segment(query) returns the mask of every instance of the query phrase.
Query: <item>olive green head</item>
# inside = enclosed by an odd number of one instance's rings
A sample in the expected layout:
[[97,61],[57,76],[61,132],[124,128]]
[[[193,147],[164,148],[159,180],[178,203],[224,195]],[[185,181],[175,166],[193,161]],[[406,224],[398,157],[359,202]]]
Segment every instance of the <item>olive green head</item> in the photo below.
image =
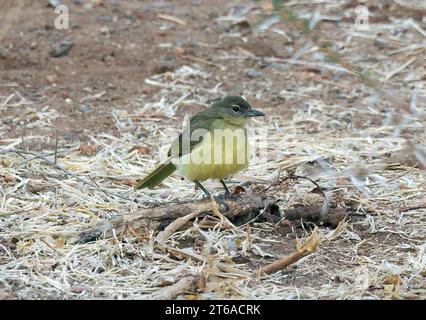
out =
[[239,96],[229,96],[213,104],[212,108],[214,112],[226,121],[232,124],[239,125],[245,125],[248,119],[252,117],[264,116],[265,114],[259,110],[253,109],[249,103],[246,100]]

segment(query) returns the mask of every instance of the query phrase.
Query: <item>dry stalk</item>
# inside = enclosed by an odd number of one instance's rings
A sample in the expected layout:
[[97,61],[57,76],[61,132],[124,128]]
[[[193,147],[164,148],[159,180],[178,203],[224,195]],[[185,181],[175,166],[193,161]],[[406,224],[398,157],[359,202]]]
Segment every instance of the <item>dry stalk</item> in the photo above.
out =
[[191,275],[182,278],[174,284],[167,287],[162,290],[157,294],[152,297],[152,300],[171,300],[182,294],[187,293],[192,293],[198,289],[197,285],[200,281],[200,277],[204,277],[201,275]]
[[201,213],[196,211],[177,219],[170,224],[162,231],[158,234],[155,240],[157,242],[161,244],[164,244],[170,236],[171,236],[178,230],[186,224],[191,220],[198,216]]
[[316,251],[321,241],[321,238],[317,228],[315,229],[307,239],[302,243],[298,243],[296,251],[290,255],[281,258],[268,265],[261,268],[259,272],[261,274],[271,274],[282,270],[306,256]]

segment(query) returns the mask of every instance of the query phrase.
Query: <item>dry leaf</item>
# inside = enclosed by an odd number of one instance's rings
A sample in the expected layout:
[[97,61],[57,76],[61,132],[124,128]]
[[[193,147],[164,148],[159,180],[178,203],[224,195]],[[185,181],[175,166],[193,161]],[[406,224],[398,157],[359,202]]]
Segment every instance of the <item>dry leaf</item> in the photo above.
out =
[[11,182],[15,181],[15,178],[10,175],[6,174],[2,174],[1,177],[3,178],[3,182],[6,184],[10,183]]
[[337,178],[336,181],[336,186],[352,185],[351,184],[351,182],[345,178]]
[[272,1],[268,0],[261,0],[261,3],[260,4],[263,10],[266,11],[272,11],[273,8]]
[[239,186],[236,186],[233,193],[236,195],[241,195],[241,194],[246,192],[245,188],[241,186],[237,185]]
[[134,179],[125,179],[120,181],[121,184],[124,185],[128,186],[133,187],[138,183],[138,180]]
[[0,166],[5,167],[9,167],[10,163],[6,160],[4,159],[0,159]]
[[31,240],[25,241],[21,241],[21,240],[16,243],[16,246],[19,252],[22,253],[26,250],[24,249],[31,247],[33,245],[33,241]]
[[397,285],[402,284],[402,281],[399,275],[393,274],[392,275],[388,275],[384,280],[384,284],[388,284]]
[[137,152],[137,153],[141,154],[146,155],[150,153],[150,149],[148,147],[144,146],[141,146],[137,145],[133,147],[132,147],[129,152],[130,153],[136,150]]
[[0,291],[0,300],[7,300],[11,298],[11,295],[5,292]]
[[157,88],[145,86],[144,88],[143,86],[142,92],[145,94],[151,94],[159,90]]
[[398,298],[399,296],[400,286],[402,283],[400,276],[395,274],[392,274],[385,277],[383,282],[384,284],[384,290],[387,295],[391,298]]
[[56,249],[60,249],[64,247],[65,241],[63,238],[59,238],[57,239],[56,239],[55,243],[55,247]]
[[186,52],[185,48],[181,47],[174,47],[172,51],[175,56],[181,56],[185,54]]
[[98,149],[98,146],[96,145],[86,144],[82,144],[84,145],[80,145],[80,149],[79,150],[81,154],[88,155],[94,155]]
[[31,193],[36,194],[47,191],[48,190],[52,188],[52,185],[44,181],[40,180],[30,180],[27,185],[26,187],[27,191]]

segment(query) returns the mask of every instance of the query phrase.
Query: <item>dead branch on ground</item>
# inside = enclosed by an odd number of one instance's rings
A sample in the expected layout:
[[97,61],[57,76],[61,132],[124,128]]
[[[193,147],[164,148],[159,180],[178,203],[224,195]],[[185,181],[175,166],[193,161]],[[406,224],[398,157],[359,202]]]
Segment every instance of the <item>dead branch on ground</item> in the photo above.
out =
[[266,266],[265,266],[260,269],[260,274],[271,274],[284,269],[290,265],[296,262],[302,258],[316,251],[321,241],[320,234],[316,228],[312,233],[303,243],[299,243],[296,251],[290,255],[281,258]]

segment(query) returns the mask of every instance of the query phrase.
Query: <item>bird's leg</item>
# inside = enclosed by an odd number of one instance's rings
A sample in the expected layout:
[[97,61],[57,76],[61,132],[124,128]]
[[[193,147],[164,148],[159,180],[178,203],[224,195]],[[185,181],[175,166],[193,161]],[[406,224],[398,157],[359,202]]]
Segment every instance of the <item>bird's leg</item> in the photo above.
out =
[[230,190],[229,189],[226,185],[223,179],[220,179],[220,181],[223,186],[225,190],[225,196],[230,196],[231,194]]
[[208,199],[209,197],[211,200],[211,195],[198,180],[194,180],[193,182],[204,192]]

